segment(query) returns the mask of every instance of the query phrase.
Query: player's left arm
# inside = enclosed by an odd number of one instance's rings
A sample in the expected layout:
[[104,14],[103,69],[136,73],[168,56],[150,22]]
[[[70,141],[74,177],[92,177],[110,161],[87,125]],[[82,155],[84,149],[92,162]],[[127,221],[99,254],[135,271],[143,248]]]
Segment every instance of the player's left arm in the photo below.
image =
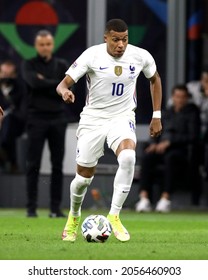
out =
[[159,73],[156,71],[154,75],[149,79],[150,81],[150,88],[152,101],[153,113],[152,119],[150,125],[150,136],[152,137],[156,137],[160,135],[162,131],[161,117],[161,113],[162,95],[162,90],[161,79]]

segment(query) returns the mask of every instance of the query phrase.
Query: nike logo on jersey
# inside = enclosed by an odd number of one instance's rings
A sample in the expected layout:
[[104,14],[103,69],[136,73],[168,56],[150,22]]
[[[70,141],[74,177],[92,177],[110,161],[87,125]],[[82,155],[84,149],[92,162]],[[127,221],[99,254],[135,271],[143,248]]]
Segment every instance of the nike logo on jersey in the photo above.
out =
[[100,67],[100,70],[104,70],[110,68],[108,67]]

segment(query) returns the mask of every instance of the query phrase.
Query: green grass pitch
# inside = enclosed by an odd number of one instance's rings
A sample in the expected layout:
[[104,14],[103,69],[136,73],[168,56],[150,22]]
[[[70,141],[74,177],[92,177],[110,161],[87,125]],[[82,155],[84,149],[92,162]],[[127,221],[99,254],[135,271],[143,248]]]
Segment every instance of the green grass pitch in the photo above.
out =
[[[131,241],[124,243],[119,242],[112,234],[106,243],[88,243],[83,239],[80,229],[76,243],[63,242],[61,239],[61,234],[66,221],[65,218],[52,219],[48,218],[48,210],[38,210],[39,218],[25,218],[25,210],[17,209],[0,209],[0,259],[3,260],[208,260],[208,213],[196,211],[184,212],[174,212],[166,214],[151,213],[141,214],[128,210],[123,210],[120,216],[123,223],[129,231],[131,235]],[[92,211],[86,210],[82,212],[82,222],[86,216],[92,214],[98,214],[107,215],[106,210]]]

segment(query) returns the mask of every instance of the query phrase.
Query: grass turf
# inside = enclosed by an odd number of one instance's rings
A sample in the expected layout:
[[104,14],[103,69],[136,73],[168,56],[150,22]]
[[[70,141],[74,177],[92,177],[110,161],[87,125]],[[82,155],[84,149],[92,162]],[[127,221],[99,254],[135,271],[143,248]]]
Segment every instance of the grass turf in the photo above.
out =
[[[124,243],[120,242],[112,235],[106,243],[88,243],[83,240],[80,230],[76,243],[62,242],[61,235],[66,219],[61,218],[55,219],[48,218],[48,211],[44,210],[39,210],[39,218],[25,218],[25,210],[5,209],[0,209],[0,259],[3,260],[208,260],[208,216],[206,212],[174,212],[166,214],[151,213],[139,214],[132,211],[123,210],[120,216],[123,223],[129,231],[131,235],[131,241]],[[82,222],[86,216],[92,214],[98,214],[108,215],[105,210],[98,211],[82,211]]]

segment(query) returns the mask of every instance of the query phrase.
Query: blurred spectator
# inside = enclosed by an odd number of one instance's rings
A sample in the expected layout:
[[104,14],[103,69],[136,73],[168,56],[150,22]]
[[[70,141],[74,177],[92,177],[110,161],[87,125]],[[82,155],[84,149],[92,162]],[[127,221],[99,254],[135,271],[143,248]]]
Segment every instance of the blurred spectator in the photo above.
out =
[[1,167],[3,171],[14,172],[18,171],[17,161],[16,156],[16,141],[19,136],[24,132],[25,128],[25,114],[26,116],[25,105],[26,88],[24,85],[22,80],[18,74],[17,68],[14,62],[8,60],[0,63],[0,103],[4,111],[4,114],[0,134],[0,151]]
[[56,93],[56,87],[63,78],[68,67],[67,61],[53,56],[54,43],[54,39],[51,33],[47,30],[40,30],[35,37],[35,48],[37,52],[37,56],[27,61],[23,61],[22,68],[22,74],[28,88],[28,105],[27,128],[28,140],[27,163],[27,170],[26,174],[27,182],[27,217],[37,217],[38,180],[43,148],[45,141],[48,141],[52,170],[51,174],[50,197],[50,217],[64,217],[65,215],[61,212],[60,207],[62,197],[63,175],[62,169],[65,146],[65,135],[67,123],[66,114],[66,108],[64,102]]
[[3,110],[1,106],[0,107],[0,126],[1,128],[1,124],[3,117]]
[[161,163],[163,168],[162,179],[162,192],[159,200],[156,205],[156,211],[161,212],[166,212],[170,211],[171,207],[170,195],[174,190],[176,179],[181,180],[182,177],[178,176],[181,170],[182,176],[185,176],[187,171],[189,172],[188,186],[191,192],[195,188],[199,187],[197,183],[199,178],[197,172],[197,150],[199,138],[200,122],[199,111],[196,105],[189,103],[189,93],[185,85],[176,85],[172,91],[172,106],[165,110],[162,115],[163,132],[159,139],[152,139],[150,144],[145,149],[141,163],[141,171],[139,195],[140,199],[136,204],[136,211],[141,212],[147,212],[152,210],[151,201],[151,194],[153,185],[159,172],[158,167]]
[[199,108],[200,109],[201,125],[201,162],[203,163],[206,179],[208,179],[208,65],[202,69],[200,80],[187,83],[187,86],[189,91],[192,96],[192,102],[196,104]]

